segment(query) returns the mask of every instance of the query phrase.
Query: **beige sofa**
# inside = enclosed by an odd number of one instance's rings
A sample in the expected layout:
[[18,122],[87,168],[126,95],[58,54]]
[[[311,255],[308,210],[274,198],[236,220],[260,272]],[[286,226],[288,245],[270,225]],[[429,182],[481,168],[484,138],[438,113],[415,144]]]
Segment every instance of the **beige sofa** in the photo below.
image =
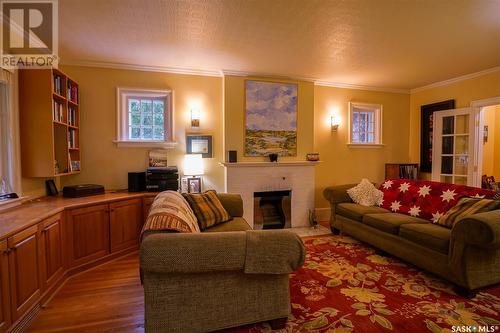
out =
[[500,282],[500,210],[472,215],[456,224],[451,230],[416,217],[394,213],[380,207],[367,207],[353,203],[346,191],[357,184],[344,185],[329,187],[324,190],[324,196],[331,204],[331,226],[334,233],[341,231],[391,254],[453,282],[458,286],[457,291],[463,295],[469,297],[474,295],[473,290]]
[[155,232],[144,235],[140,251],[140,264],[142,273],[145,299],[145,332],[206,332],[269,320],[274,329],[283,327],[290,312],[289,274],[303,265],[305,254],[305,250],[302,242],[297,235],[288,230],[253,231],[243,218],[243,204],[240,196],[232,194],[217,194],[223,205],[234,220],[213,227],[201,233],[177,233]]

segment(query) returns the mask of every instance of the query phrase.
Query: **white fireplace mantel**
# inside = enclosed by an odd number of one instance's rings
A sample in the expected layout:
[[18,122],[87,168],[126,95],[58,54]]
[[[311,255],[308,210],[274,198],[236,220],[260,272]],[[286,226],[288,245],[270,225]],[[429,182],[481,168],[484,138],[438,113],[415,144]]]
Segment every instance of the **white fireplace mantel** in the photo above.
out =
[[219,163],[221,166],[234,168],[235,167],[278,167],[301,166],[314,166],[318,165],[321,161],[286,161],[284,162],[238,162],[234,163],[224,162]]
[[225,179],[225,190],[229,193],[237,193],[242,196],[244,209],[244,217],[251,227],[253,227],[254,211],[254,193],[259,192],[285,190],[291,190],[291,227],[301,227],[309,225],[309,210],[314,209],[314,200],[315,168],[320,162],[301,161],[263,162],[253,162],[219,163],[224,167]]

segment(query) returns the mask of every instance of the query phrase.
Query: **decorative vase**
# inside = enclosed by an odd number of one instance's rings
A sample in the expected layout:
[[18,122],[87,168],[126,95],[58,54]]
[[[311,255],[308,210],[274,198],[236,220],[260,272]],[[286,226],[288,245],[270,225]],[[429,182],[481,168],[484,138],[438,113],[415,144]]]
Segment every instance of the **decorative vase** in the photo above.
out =
[[310,153],[306,154],[306,160],[309,161],[319,161],[319,153]]
[[268,155],[269,157],[270,162],[277,162],[278,160],[278,154],[276,153],[272,153]]

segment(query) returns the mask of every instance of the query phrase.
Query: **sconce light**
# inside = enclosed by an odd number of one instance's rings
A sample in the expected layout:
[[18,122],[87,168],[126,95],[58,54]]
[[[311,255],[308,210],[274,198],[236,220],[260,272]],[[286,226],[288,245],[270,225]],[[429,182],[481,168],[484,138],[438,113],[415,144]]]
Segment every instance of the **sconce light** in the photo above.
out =
[[199,128],[200,126],[200,110],[198,109],[191,109],[191,127],[194,128]]
[[338,130],[339,126],[339,119],[335,115],[331,115],[330,119],[331,125],[331,130],[332,132],[336,132]]

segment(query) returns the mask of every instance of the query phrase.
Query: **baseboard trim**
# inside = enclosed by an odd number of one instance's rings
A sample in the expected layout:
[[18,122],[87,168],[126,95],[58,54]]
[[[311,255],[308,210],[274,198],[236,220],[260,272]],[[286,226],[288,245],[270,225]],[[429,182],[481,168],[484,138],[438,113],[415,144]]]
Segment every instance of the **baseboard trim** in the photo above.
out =
[[329,221],[331,216],[331,209],[329,208],[315,208],[315,212],[317,221]]

